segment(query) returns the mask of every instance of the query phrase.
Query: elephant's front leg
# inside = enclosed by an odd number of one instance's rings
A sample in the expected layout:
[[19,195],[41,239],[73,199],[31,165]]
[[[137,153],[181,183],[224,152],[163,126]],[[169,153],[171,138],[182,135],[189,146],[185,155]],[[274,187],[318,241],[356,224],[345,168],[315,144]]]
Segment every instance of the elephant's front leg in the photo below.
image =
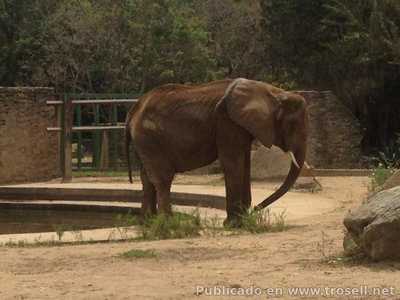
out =
[[250,210],[252,197],[251,196],[251,180],[250,176],[251,170],[251,142],[246,150],[245,148],[245,160],[244,171],[242,195],[242,206],[243,210],[247,211]]
[[224,130],[225,134],[219,139],[217,137],[218,145],[218,153],[220,162],[224,173],[226,190],[226,202],[227,218],[224,223],[225,224],[233,226],[240,226],[242,216],[250,206],[251,202],[250,181],[250,160],[251,136],[240,127],[235,127],[228,130]]
[[224,220],[224,225],[235,227],[239,227],[241,224],[241,216],[244,212],[244,208],[242,207],[241,198],[241,193],[242,189],[240,180],[237,177],[232,175],[230,171],[225,167],[225,173],[226,195],[226,205],[227,217],[225,221]]
[[222,157],[220,160],[224,172],[226,189],[226,202],[227,218],[224,223],[224,224],[236,227],[241,225],[241,220],[242,216],[249,208],[251,201],[249,181],[246,175],[246,160],[245,153],[241,153],[235,157]]

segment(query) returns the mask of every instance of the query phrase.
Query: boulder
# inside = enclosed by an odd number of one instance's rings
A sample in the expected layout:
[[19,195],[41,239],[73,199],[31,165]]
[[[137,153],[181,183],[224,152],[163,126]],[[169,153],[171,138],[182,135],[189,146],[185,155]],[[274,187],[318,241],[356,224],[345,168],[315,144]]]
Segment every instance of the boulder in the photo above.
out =
[[400,259],[400,187],[394,187],[394,188],[382,191],[372,196],[363,204],[358,208],[347,215],[344,220],[344,224],[355,243],[359,246],[362,251],[375,260],[390,259]]
[[349,232],[346,232],[344,237],[343,244],[344,252],[346,256],[353,256],[358,254],[362,252],[361,248],[356,244],[351,235]]
[[263,146],[256,147],[256,150],[252,151],[251,160],[251,179],[264,179],[269,178],[280,179],[286,177],[289,171],[290,166],[291,162],[290,158],[284,152],[278,148],[273,146],[270,149]]

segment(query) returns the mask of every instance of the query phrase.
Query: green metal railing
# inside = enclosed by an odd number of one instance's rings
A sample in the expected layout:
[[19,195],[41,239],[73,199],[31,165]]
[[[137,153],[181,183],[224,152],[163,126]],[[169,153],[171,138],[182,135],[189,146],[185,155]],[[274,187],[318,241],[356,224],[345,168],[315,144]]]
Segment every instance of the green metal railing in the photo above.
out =
[[[117,137],[117,131],[123,130],[124,126],[118,123],[118,105],[124,105],[133,104],[137,102],[138,94],[64,94],[62,100],[52,101],[48,101],[47,104],[56,106],[58,113],[58,126],[46,128],[49,132],[60,132],[60,155],[62,170],[64,181],[69,181],[72,177],[72,153],[73,133],[76,137],[77,147],[77,169],[82,169],[83,165],[83,143],[84,139],[83,132],[93,132],[93,138],[92,169],[99,169],[102,149],[102,138],[106,137],[106,132],[110,132],[110,140],[116,141]],[[93,105],[93,125],[87,126],[83,126],[82,109],[83,105]],[[105,124],[101,123],[101,112],[100,105],[111,105],[111,114],[110,121]],[[112,155],[116,155],[115,150]]]

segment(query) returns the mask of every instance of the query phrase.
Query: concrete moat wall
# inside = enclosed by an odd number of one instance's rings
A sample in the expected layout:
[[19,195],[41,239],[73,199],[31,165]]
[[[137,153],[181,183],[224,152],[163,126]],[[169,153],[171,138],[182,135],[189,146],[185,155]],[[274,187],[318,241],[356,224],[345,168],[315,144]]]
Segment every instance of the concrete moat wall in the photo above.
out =
[[53,106],[46,105],[46,100],[54,100],[54,90],[50,88],[12,87],[0,87],[0,184],[45,180],[60,176],[59,143],[59,137],[57,133],[47,133],[46,127],[56,126],[56,112]]

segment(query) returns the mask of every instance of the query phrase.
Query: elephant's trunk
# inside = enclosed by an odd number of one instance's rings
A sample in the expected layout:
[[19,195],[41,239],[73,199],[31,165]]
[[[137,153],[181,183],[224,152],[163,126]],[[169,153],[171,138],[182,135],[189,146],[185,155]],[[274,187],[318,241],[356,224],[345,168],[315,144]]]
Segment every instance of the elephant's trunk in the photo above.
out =
[[[287,192],[288,192],[295,182],[300,174],[302,168],[305,160],[305,150],[301,150],[294,153],[294,159],[292,159],[291,167],[287,176],[285,180],[278,190],[277,190],[271,195],[255,207],[255,210],[259,210],[264,208],[271,204],[277,200]],[[294,161],[297,161],[298,167],[296,164]]]

